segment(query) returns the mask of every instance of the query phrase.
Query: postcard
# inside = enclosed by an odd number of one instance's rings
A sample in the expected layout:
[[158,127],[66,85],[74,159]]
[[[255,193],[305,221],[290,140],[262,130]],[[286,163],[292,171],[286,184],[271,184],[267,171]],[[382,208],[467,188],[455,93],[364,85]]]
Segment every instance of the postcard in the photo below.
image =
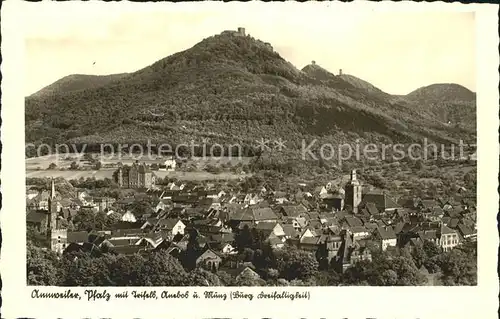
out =
[[61,318],[398,318],[496,318],[498,306],[498,234],[494,221],[498,211],[498,6],[437,3],[349,2],[201,2],[169,3],[99,2],[42,2],[7,2],[2,11],[2,192],[1,231],[2,312],[6,317]]

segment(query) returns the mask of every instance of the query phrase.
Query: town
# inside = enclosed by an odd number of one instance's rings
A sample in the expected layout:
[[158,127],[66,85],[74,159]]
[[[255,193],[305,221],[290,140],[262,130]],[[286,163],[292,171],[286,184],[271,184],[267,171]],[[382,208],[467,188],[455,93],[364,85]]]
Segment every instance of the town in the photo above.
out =
[[[275,285],[286,282],[291,285],[307,284],[308,272],[329,271],[341,277],[358,270],[359,265],[368,265],[381,256],[398,268],[396,259],[409,256],[420,279],[409,283],[389,267],[379,275],[390,277],[374,284],[383,285],[439,285],[439,268],[428,254],[439,256],[458,248],[467,249],[474,247],[477,235],[475,194],[461,186],[453,196],[419,197],[413,195],[393,197],[388,191],[366,186],[355,169],[351,170],[346,181],[340,185],[338,181],[310,188],[301,182],[294,193],[274,188],[264,181],[245,191],[224,183],[175,181],[160,183],[150,165],[138,162],[118,167],[111,182],[116,192],[108,195],[98,194],[91,184],[87,188],[75,187],[64,179],[45,178],[47,188],[28,185],[26,193],[28,238],[52,256],[113,255],[128,258],[153,254],[160,255],[179,265],[187,272],[200,271],[218,276],[220,281],[201,280],[199,285],[267,285],[272,278]],[[175,170],[175,164],[168,167]]]

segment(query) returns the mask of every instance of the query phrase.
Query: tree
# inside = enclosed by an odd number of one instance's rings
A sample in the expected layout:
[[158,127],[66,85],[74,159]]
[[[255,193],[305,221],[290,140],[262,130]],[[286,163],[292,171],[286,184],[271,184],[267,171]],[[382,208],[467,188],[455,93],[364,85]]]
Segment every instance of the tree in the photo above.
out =
[[191,286],[222,286],[222,284],[218,276],[210,272],[200,268],[196,268],[195,270],[190,272],[188,275],[188,285]]
[[477,285],[477,254],[473,251],[466,251],[456,248],[441,256],[441,262],[440,264],[442,272],[442,277],[441,279],[445,285]]
[[54,163],[51,163],[48,167],[49,170],[55,170],[57,167],[58,166]]
[[398,282],[398,275],[395,270],[390,269],[386,269],[382,274],[382,285],[385,286],[392,286],[397,284]]
[[73,170],[77,170],[79,168],[78,164],[74,161],[70,164],[70,169]]
[[122,215],[116,212],[114,212],[106,216],[106,220],[105,224],[107,229],[111,228],[114,225],[121,221],[122,217]]
[[220,281],[222,286],[234,286],[235,284],[235,278],[226,272],[224,271],[218,271],[216,274]]
[[254,240],[252,234],[248,225],[244,225],[244,227],[236,232],[235,237],[235,242],[237,250],[241,252],[246,248],[251,248],[254,242]]
[[280,277],[284,278],[288,280],[299,279],[307,279],[314,276],[318,272],[319,265],[314,255],[306,251],[300,250],[293,248],[289,248],[287,249],[281,250],[277,256],[277,268],[280,272]]
[[148,286],[184,286],[187,282],[187,274],[182,266],[177,259],[163,252],[152,252],[139,270],[138,277],[141,285]]
[[53,286],[57,286],[62,283],[61,278],[65,277],[64,276],[63,270],[56,256],[52,251],[39,248],[28,242],[27,247],[27,281],[29,285]]
[[73,221],[74,226],[76,231],[88,231],[97,229],[98,230],[103,230],[106,226],[106,214],[101,212],[97,213],[89,209],[81,209],[75,217]]
[[420,268],[425,262],[428,258],[426,253],[423,247],[419,245],[412,250],[411,255],[417,267]]
[[246,272],[242,274],[241,274],[239,278],[237,278],[236,282],[236,286],[248,286],[252,287],[259,286],[265,286],[266,282],[262,279],[253,275],[251,272]]
[[276,268],[277,264],[276,263],[276,256],[272,247],[269,242],[265,242],[263,243],[262,243],[260,248],[256,250],[254,254],[253,261],[254,266],[258,269],[261,269]]
[[110,273],[109,262],[106,258],[98,257],[93,257],[88,253],[84,253],[75,258],[66,258],[67,275],[64,284],[66,286],[107,286],[112,285],[110,278]]
[[102,165],[101,161],[96,161],[95,164],[94,168],[96,169],[94,170],[100,170],[102,166]]
[[199,235],[197,229],[191,229],[189,232],[188,242],[187,245],[186,250],[181,253],[180,259],[183,267],[188,271],[194,270],[196,267],[196,261],[202,252],[202,250],[198,241],[198,237]]
[[138,280],[140,272],[143,266],[146,261],[142,255],[135,254],[131,256],[120,255],[114,256],[110,255],[106,256],[112,261],[108,263],[110,270],[109,278],[113,286],[140,286],[144,284]]
[[423,249],[427,258],[429,259],[440,254],[441,252],[441,250],[437,245],[430,241],[426,240],[423,244]]

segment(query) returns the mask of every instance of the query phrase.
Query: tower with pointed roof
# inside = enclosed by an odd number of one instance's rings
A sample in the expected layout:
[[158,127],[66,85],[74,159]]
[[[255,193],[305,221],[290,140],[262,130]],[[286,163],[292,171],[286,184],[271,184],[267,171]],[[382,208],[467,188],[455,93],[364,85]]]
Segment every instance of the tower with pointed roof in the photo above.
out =
[[58,222],[58,207],[56,199],[56,195],[54,179],[51,179],[51,189],[49,199],[48,201],[49,215],[48,235],[50,247],[51,250],[57,253],[62,253],[66,247],[67,243],[67,229],[63,228]]
[[51,190],[49,196],[48,202],[49,216],[50,214],[48,228],[49,230],[58,228],[57,227],[57,205],[55,187],[54,179],[51,179]]
[[358,207],[361,202],[362,198],[362,187],[357,177],[356,170],[351,170],[351,178],[345,186],[345,205],[351,207],[353,212],[356,213],[358,212]]

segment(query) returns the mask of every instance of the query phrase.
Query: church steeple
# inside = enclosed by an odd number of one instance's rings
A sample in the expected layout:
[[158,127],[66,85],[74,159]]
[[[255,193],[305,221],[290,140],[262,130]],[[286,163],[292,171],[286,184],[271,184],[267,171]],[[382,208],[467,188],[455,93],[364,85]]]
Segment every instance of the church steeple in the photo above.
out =
[[51,180],[51,186],[50,199],[53,200],[54,200],[56,196],[55,195],[55,185],[53,177]]
[[357,178],[356,170],[352,170],[351,172],[351,176],[350,181],[346,184],[345,189],[345,204],[351,207],[354,213],[358,213],[358,206],[361,202],[362,196],[362,188],[360,183],[358,179]]

